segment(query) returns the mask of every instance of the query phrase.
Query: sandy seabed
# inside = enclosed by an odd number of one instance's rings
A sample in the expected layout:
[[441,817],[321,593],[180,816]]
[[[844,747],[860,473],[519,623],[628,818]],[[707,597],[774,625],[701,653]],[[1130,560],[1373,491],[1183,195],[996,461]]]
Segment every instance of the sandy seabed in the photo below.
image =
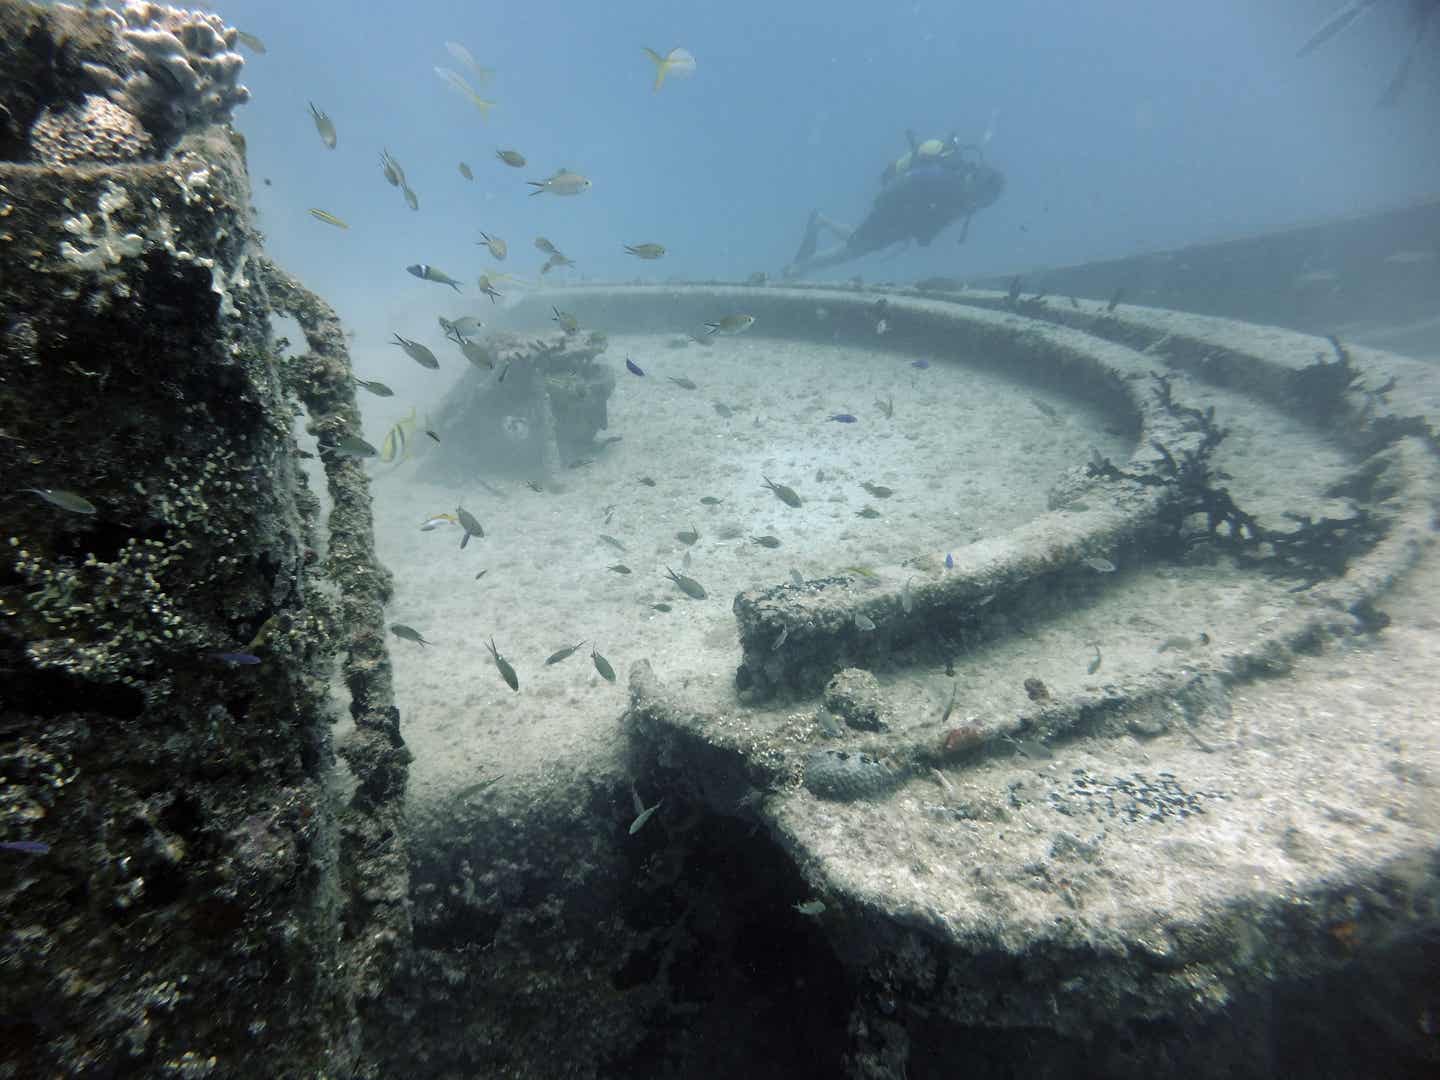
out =
[[[1047,493],[1067,470],[1088,460],[1093,450],[1123,462],[1135,448],[1100,409],[990,370],[938,358],[918,369],[913,355],[887,352],[880,338],[853,347],[770,340],[749,334],[679,347],[672,336],[615,335],[602,359],[618,372],[606,435],[622,436],[591,464],[543,477],[540,493],[513,476],[485,475],[463,490],[418,482],[416,461],[373,467],[378,552],[396,579],[387,621],[415,627],[431,645],[391,640],[406,739],[416,752],[411,793],[424,798],[498,774],[545,769],[550,761],[583,759],[589,741],[610,735],[625,704],[627,668],[643,658],[701,708],[731,706],[740,651],[731,603],[736,593],[788,581],[793,570],[814,579],[859,566],[896,585],[915,575],[939,573],[946,553],[1012,529],[1046,510]],[[1224,453],[1286,469],[1267,444],[1291,425],[1264,408],[1247,417],[1234,397],[1221,393],[1218,410],[1234,429]],[[461,550],[458,527],[420,531],[423,520],[461,505],[478,517],[487,533]],[[619,673],[613,685],[598,674],[588,646],[550,667],[546,657],[584,639]],[[491,638],[519,675],[519,692],[508,689],[485,647]],[[702,583],[708,597],[692,601],[665,577],[667,566]],[[804,505],[791,509],[764,487],[763,476],[796,489]],[[1267,484],[1249,488],[1242,477],[1233,485],[1242,504],[1264,508]],[[1343,461],[1320,462],[1311,454],[1303,471],[1338,474]],[[1214,395],[1196,386],[1188,394],[1202,408]],[[865,491],[865,482],[894,490],[887,499]],[[624,371],[627,355],[647,373],[641,378]],[[776,549],[756,544],[755,536],[778,537]],[[694,528],[700,539],[688,545],[676,535]],[[602,532],[623,543],[624,552],[599,539]],[[894,403],[888,418],[878,402]]]

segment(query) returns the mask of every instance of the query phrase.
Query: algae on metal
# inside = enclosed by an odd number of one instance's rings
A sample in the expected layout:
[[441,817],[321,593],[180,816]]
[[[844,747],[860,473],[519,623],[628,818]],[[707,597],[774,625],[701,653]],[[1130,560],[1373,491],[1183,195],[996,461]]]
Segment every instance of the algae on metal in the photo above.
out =
[[[376,994],[405,921],[395,913],[406,886],[397,820],[405,775],[377,610],[387,577],[374,561],[365,491],[340,465],[326,563],[321,565],[319,502],[308,488],[291,429],[297,396],[328,412],[351,382],[343,351],[292,372],[274,350],[240,137],[223,124],[241,93],[230,31],[210,16],[141,4],[116,12],[0,2],[0,464],[8,478],[0,583],[0,836],[48,843],[47,853],[10,859],[0,886],[2,1069],[10,1075],[237,1075],[253,1068],[259,1041],[267,1076],[335,1076],[364,1068],[364,1030],[355,1023],[357,1000]],[[363,732],[349,758],[360,785],[348,810],[338,810],[330,732],[335,715],[328,682],[339,645]],[[152,63],[175,69],[186,102],[170,110],[137,75]],[[165,39],[145,26],[194,27],[184,37],[206,51],[189,57],[143,53]],[[105,139],[64,117],[66,101],[89,95],[93,112],[119,125]],[[74,490],[98,507],[94,515],[71,514],[18,488]],[[48,111],[44,153],[75,164],[45,163],[30,136]],[[233,659],[252,650],[258,665]]]

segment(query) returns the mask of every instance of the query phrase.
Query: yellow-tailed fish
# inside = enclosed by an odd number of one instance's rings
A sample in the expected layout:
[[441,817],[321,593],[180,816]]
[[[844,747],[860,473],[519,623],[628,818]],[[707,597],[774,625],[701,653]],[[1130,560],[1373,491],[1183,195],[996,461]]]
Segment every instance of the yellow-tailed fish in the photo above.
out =
[[591,180],[566,168],[562,168],[550,177],[542,181],[526,181],[537,189],[529,193],[533,196],[546,192],[561,196],[571,196],[579,194],[591,188]]
[[324,223],[343,229],[350,228],[346,222],[334,215],[322,209],[316,208],[309,208],[308,213],[314,218]]
[[453,41],[445,41],[445,47],[452,57],[468,68],[476,78],[480,85],[485,86],[495,73],[494,69],[481,66],[465,46]]
[[540,271],[542,275],[548,273],[552,268],[559,267],[568,267],[574,265],[574,261],[557,251],[550,255],[546,262],[542,267]]
[[488,115],[489,110],[494,107],[495,102],[482,98],[468,82],[456,72],[450,69],[437,66],[433,69],[439,78],[477,108],[483,117]]
[[336,129],[332,121],[324,111],[319,109],[312,101],[309,106],[316,129],[325,145],[331,150],[335,149],[338,141]]
[[444,526],[454,526],[458,527],[459,523],[455,516],[445,513],[439,513],[426,518],[420,525],[420,531],[433,531]]
[[663,56],[648,47],[643,50],[656,66],[657,70],[652,92],[658,92],[669,74],[679,78],[688,77],[694,73],[696,66],[695,58],[688,50],[681,48],[673,48]]

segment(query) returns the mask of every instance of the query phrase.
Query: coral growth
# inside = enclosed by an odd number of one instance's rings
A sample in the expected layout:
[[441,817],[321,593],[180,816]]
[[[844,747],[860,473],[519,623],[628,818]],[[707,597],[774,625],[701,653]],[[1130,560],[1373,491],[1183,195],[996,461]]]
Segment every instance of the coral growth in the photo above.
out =
[[60,109],[47,109],[32,127],[30,137],[33,159],[40,164],[58,166],[86,163],[114,164],[142,159],[152,150],[153,140],[133,115],[103,97],[87,94],[79,104]]
[[[50,38],[51,49],[26,49],[20,56],[33,69],[0,97],[8,129],[28,130],[23,158],[49,165],[122,162],[165,157],[186,134],[229,121],[234,107],[248,100],[250,92],[238,82],[245,60],[234,48],[238,34],[216,15],[142,2],[128,2],[120,9],[103,12],[103,19],[70,5],[59,5],[31,17],[31,25],[6,27],[7,32],[23,33],[28,44]],[[63,54],[62,80],[56,78],[53,49]]]

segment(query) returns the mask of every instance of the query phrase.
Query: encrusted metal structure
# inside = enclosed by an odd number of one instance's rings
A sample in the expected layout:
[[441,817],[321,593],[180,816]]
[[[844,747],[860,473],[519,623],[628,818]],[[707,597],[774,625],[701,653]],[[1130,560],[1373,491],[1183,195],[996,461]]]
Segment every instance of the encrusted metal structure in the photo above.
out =
[[[0,3],[0,457],[7,475],[0,596],[0,838],[10,842],[0,880],[0,1076],[253,1075],[287,1076],[356,1075],[366,1069],[362,1019],[409,935],[401,812],[408,757],[398,732],[381,616],[389,577],[373,556],[366,474],[335,445],[359,424],[348,360],[333,312],[265,260],[251,223],[243,142],[225,123],[245,96],[234,32],[213,15],[131,3],[119,11]],[[292,426],[300,404],[309,410],[334,508],[326,523],[302,467]],[[342,749],[353,791],[336,770],[330,680],[340,654],[357,733]],[[311,350],[288,362],[277,353],[269,324],[273,312],[293,313],[305,330]]]

